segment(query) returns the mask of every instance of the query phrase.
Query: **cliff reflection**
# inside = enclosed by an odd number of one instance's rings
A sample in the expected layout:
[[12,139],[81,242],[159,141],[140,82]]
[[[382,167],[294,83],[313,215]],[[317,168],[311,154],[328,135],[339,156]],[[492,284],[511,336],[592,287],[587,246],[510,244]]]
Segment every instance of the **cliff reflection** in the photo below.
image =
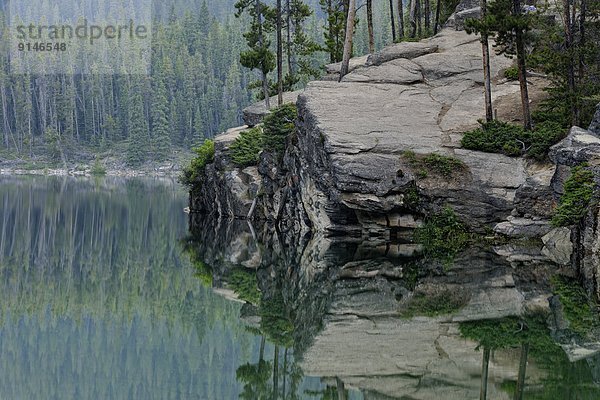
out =
[[[201,215],[191,215],[192,236],[185,244],[206,283],[219,293],[244,302],[240,316],[247,326],[275,346],[273,361],[266,364],[262,357],[238,370],[238,377],[250,397],[294,398],[293,379],[287,366],[301,370],[300,374],[320,377],[328,389],[312,394],[326,398],[351,398],[359,395],[351,389],[358,389],[365,399],[435,398],[454,399],[503,399],[598,398],[597,357],[571,362],[548,327],[549,309],[547,300],[553,292],[547,278],[558,267],[544,259],[532,257],[516,263],[514,253],[508,258],[490,246],[482,245],[457,254],[450,269],[441,261],[422,258],[419,246],[408,241],[383,244],[376,242],[319,237],[291,238],[265,226],[253,227],[245,221],[221,221],[217,224],[202,220]],[[505,333],[511,330],[512,341],[500,344],[505,338],[494,339],[498,325],[508,324]],[[487,327],[485,339],[467,330],[469,326]]]

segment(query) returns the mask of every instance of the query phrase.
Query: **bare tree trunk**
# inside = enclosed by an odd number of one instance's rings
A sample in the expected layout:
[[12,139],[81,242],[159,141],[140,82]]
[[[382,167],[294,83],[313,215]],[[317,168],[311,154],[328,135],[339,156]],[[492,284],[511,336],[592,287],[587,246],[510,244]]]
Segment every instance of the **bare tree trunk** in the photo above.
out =
[[[484,84],[484,91],[486,115],[486,121],[490,123],[493,119],[493,109],[492,102],[491,81],[490,59],[489,44],[489,39],[487,33],[482,32],[481,37],[483,60]],[[481,18],[485,19],[487,11],[487,0],[480,0],[481,14]]]
[[489,369],[490,351],[490,347],[484,347],[482,366],[481,386],[480,393],[480,400],[487,400],[487,395],[488,375]]
[[283,56],[282,19],[282,0],[277,0],[276,6],[277,10],[276,20],[277,38],[277,74],[278,96],[278,106],[281,106],[283,103]]
[[272,398],[273,400],[277,400],[278,398],[279,386],[278,382],[279,374],[279,347],[275,346],[274,354],[273,373],[273,387]]
[[393,0],[389,0],[390,8],[390,12],[391,22],[392,34],[393,40],[395,43],[396,39],[396,35],[395,20],[395,16],[393,4]]
[[[261,47],[264,43],[263,29],[262,18],[262,10],[261,5],[259,0],[256,0],[255,5],[257,22],[258,26],[258,41]],[[265,104],[267,111],[271,108],[270,104],[270,100],[268,82],[268,78],[266,73],[261,67],[262,80],[262,84],[263,94],[265,98]]]
[[437,0],[436,9],[436,13],[434,25],[434,34],[437,34],[438,32],[440,22],[441,6],[441,0]]
[[292,54],[291,25],[291,15],[290,0],[286,0],[286,20],[287,24],[286,28],[287,38],[287,56],[288,70],[290,75],[294,75],[292,64]]
[[[532,124],[529,100],[527,79],[526,62],[525,58],[526,56],[523,33],[522,29],[515,29],[517,57],[518,74],[520,85],[521,97],[523,112],[524,128],[527,130],[532,130]],[[515,15],[519,15],[521,12],[521,4],[520,0],[513,0],[513,11]]]
[[398,0],[397,3],[397,11],[399,24],[398,27],[398,38],[400,39],[404,38],[404,30],[405,32],[404,23],[404,17],[403,0]]
[[338,395],[338,400],[346,400],[346,394],[345,385],[343,381],[338,377],[336,377],[336,384]]
[[585,27],[587,16],[587,0],[581,0],[580,13],[580,24],[579,29],[580,33],[579,46],[579,83],[582,84],[585,73],[585,66],[584,49],[586,42],[586,34]]
[[343,58],[341,67],[340,72],[340,76],[339,81],[341,82],[344,76],[348,74],[349,70],[349,64],[352,52],[354,26],[356,9],[356,0],[349,0],[349,5],[347,21],[346,28],[346,33],[344,47]]
[[416,36],[417,28],[417,24],[416,20],[417,14],[417,8],[418,0],[411,0],[410,5],[409,17],[411,28],[410,38],[414,38]]
[[416,13],[417,33],[419,38],[423,37],[422,36],[422,7],[421,0],[416,0],[417,6],[416,4],[416,9],[417,15]]
[[373,6],[372,1],[374,0],[367,0],[367,21],[368,25],[369,45],[369,51],[372,55],[375,51],[374,31],[373,20]]
[[524,388],[525,388],[526,370],[528,357],[529,347],[529,343],[524,343],[522,345],[518,376],[517,383],[514,400],[523,400]]
[[577,125],[575,98],[575,70],[573,52],[573,22],[571,12],[575,15],[575,4],[571,5],[570,0],[564,0],[564,18],[565,40],[565,46],[569,59],[567,67],[567,83],[569,99],[569,102],[571,106],[571,125]]
[[425,29],[429,34],[430,28],[430,16],[431,12],[430,5],[430,0],[424,0],[424,11],[425,17],[424,15],[425,25]]

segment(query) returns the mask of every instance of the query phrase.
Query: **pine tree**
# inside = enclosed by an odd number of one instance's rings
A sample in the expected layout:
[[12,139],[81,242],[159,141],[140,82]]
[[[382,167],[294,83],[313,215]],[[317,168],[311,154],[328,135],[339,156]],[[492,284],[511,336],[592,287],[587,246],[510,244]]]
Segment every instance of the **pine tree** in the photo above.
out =
[[265,3],[259,0],[239,0],[235,6],[237,10],[236,17],[240,17],[245,11],[251,16],[252,20],[250,31],[244,34],[249,50],[242,52],[240,57],[240,61],[242,65],[252,70],[257,69],[261,74],[261,86],[265,102],[267,109],[270,109],[270,94],[269,89],[268,74],[275,69],[275,57],[273,53],[270,49],[270,42],[267,35],[274,28],[266,23],[272,11]]

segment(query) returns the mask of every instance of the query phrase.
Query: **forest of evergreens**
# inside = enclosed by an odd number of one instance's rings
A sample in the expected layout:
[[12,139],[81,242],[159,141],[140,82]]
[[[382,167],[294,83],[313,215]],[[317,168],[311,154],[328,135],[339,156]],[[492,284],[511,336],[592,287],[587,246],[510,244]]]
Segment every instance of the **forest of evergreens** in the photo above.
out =
[[[239,55],[247,49],[245,34],[250,28],[252,21],[247,15],[236,16],[235,1],[184,1],[175,0],[166,2],[154,2],[151,76],[116,74],[55,74],[51,71],[44,75],[13,74],[10,70],[8,41],[0,41],[0,149],[3,160],[41,160],[62,165],[79,161],[92,161],[94,157],[116,155],[132,166],[138,166],[147,161],[159,162],[171,159],[173,150],[188,150],[225,129],[241,124],[241,109],[258,99],[252,88],[260,77],[256,72],[242,66]],[[312,48],[298,61],[310,69],[311,73],[295,80],[291,86],[300,87],[320,72],[320,68],[329,58],[326,51],[317,51],[326,47],[323,32],[327,23],[323,9],[327,11],[327,2],[313,0],[308,2],[292,1],[292,6],[303,7],[304,15],[291,40],[301,39],[312,43]],[[378,2],[374,18],[380,27],[375,35],[376,46],[380,47],[391,42],[388,2]],[[358,22],[355,54],[368,53],[369,42],[365,24]],[[0,31],[7,32],[7,3],[2,0],[0,4]],[[274,46],[274,34],[271,30],[270,46]]]

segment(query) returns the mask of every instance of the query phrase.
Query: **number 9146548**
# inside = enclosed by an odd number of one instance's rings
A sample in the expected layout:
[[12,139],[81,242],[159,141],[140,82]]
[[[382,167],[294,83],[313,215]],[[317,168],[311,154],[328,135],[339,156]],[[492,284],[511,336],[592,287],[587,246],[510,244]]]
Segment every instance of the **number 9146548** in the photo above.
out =
[[17,45],[18,51],[37,52],[67,51],[67,47],[66,43],[54,43],[50,42],[46,43],[40,43],[36,42],[32,43],[28,42],[24,43],[22,42]]

